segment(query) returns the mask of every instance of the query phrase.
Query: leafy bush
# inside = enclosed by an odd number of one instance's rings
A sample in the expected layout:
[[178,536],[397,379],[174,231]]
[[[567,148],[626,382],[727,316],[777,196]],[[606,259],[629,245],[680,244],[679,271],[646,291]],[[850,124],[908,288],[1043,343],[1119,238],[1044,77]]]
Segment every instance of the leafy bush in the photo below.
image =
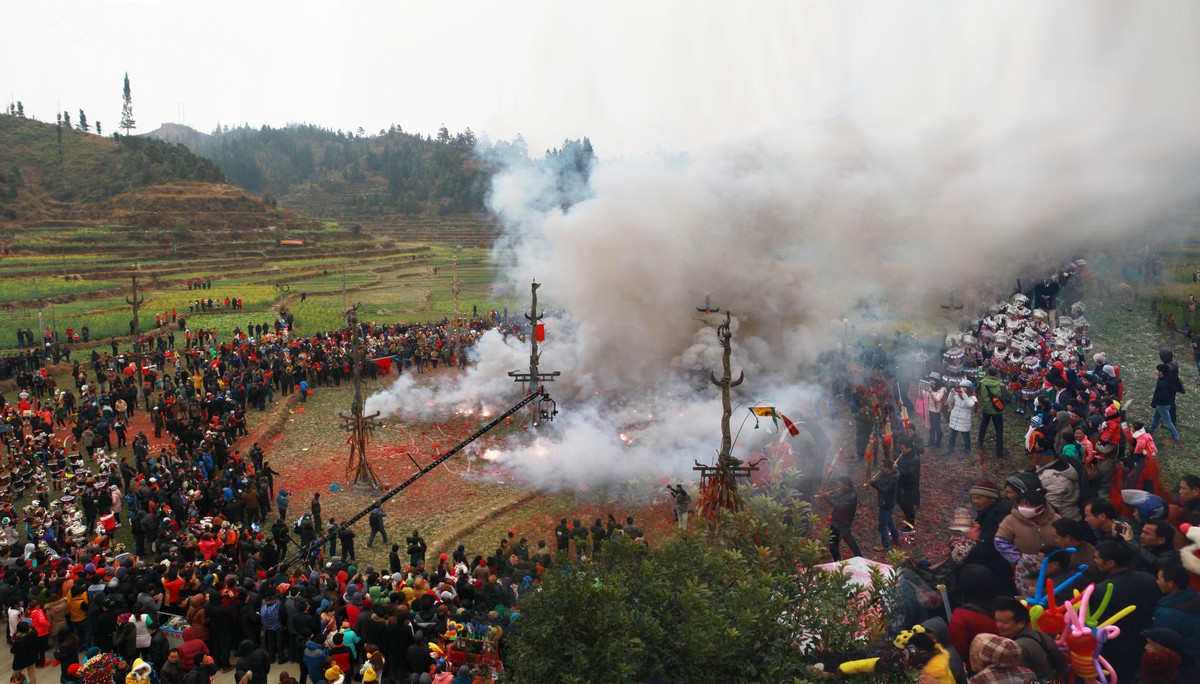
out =
[[813,569],[823,558],[823,542],[783,524],[783,505],[764,498],[750,501],[746,512],[724,517],[714,531],[695,520],[693,531],[653,548],[622,537],[606,542],[594,564],[552,568],[540,590],[523,597],[521,615],[513,631],[509,661],[511,682],[587,682],[642,681],[655,677],[694,682],[762,681],[779,682],[801,680],[822,652],[858,652],[885,632],[891,584],[881,578],[866,592],[842,575]]

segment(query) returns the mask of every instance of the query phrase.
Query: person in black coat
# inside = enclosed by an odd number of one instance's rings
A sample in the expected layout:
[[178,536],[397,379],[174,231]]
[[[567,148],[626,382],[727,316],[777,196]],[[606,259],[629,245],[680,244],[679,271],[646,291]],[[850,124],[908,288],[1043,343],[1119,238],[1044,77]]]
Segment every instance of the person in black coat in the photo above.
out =
[[432,662],[424,634],[421,630],[415,633],[415,643],[408,648],[407,655],[407,659],[409,671],[413,673],[421,673],[428,672]]
[[840,543],[844,540],[854,556],[862,556],[861,550],[852,532],[853,523],[858,506],[858,498],[851,479],[845,476],[841,476],[837,479],[838,489],[830,494],[819,493],[815,495],[829,504],[832,510],[829,549],[834,561],[841,561]]
[[271,666],[270,658],[263,649],[256,647],[253,641],[247,639],[242,641],[238,648],[238,656],[235,666],[235,681],[240,682],[243,676],[248,672],[252,675],[251,684],[268,684],[268,678]]
[[233,640],[234,622],[233,618],[234,604],[233,590],[225,589],[217,600],[210,600],[207,606],[210,632],[213,644],[213,656],[217,666],[223,669],[229,668],[231,652],[233,648]]
[[337,536],[341,544],[343,561],[347,561],[355,559],[355,555],[354,540],[356,535],[350,527],[344,527],[338,531]]
[[1171,377],[1171,367],[1167,364],[1161,363],[1156,367],[1159,374],[1152,397],[1151,405],[1155,410],[1155,414],[1148,431],[1151,435],[1155,432],[1161,422],[1165,424],[1174,442],[1178,443],[1181,438],[1171,415],[1171,408],[1175,403],[1175,396],[1180,386],[1178,379]]
[[995,584],[998,594],[1011,596],[1016,594],[1016,587],[1012,567],[996,549],[994,543],[995,536],[1001,523],[1011,512],[1011,502],[1000,496],[998,487],[993,482],[985,480],[976,483],[970,490],[970,498],[977,512],[975,521],[979,526],[979,541],[967,556],[963,564],[979,564],[991,570],[995,579]]
[[894,546],[898,547],[902,541],[899,532],[894,520],[894,511],[896,504],[898,484],[898,477],[892,463],[885,458],[880,463],[881,470],[872,480],[864,486],[876,489],[877,494],[878,514],[878,528],[881,538],[881,545],[878,550],[885,551]]
[[915,520],[916,512],[920,505],[920,455],[917,451],[915,445],[907,438],[899,441],[901,452],[896,462],[898,477],[897,502],[902,512],[910,530],[915,529]]
[[1140,661],[1146,642],[1142,632],[1152,626],[1154,614],[1153,607],[1161,596],[1156,577],[1146,572],[1134,571],[1130,569],[1134,553],[1127,545],[1114,541],[1103,541],[1096,546],[1097,568],[1105,575],[1096,585],[1089,604],[1090,614],[1095,615],[1106,594],[1109,585],[1113,587],[1113,593],[1102,619],[1108,617],[1133,604],[1138,608],[1120,621],[1120,635],[1107,641],[1100,652],[1108,661],[1116,673],[1118,681],[1133,681],[1139,671]]
[[[376,606],[370,612],[364,611],[360,616],[355,627],[356,633],[361,637],[364,644],[374,644],[386,652],[388,646],[387,633],[387,619],[383,606]],[[363,619],[364,614],[368,619]]]
[[10,649],[12,656],[12,663],[11,668],[14,673],[26,672],[28,681],[36,681],[36,669],[41,663],[44,653],[40,648],[39,639],[33,631],[29,622],[22,621],[18,623],[16,632],[12,636],[12,642]]
[[402,572],[403,566],[399,554],[399,544],[393,544],[388,556],[389,564],[389,571],[393,574]]
[[151,636],[150,645],[146,650],[144,660],[150,663],[155,669],[159,669],[165,666],[168,661],[168,656],[171,650],[170,646],[165,633],[160,630],[157,622],[151,624],[149,629]]
[[402,604],[396,615],[388,621],[386,630],[388,639],[388,646],[386,662],[387,676],[401,680],[410,673],[407,658],[408,649],[415,643],[415,631],[410,618],[410,611],[408,606]]

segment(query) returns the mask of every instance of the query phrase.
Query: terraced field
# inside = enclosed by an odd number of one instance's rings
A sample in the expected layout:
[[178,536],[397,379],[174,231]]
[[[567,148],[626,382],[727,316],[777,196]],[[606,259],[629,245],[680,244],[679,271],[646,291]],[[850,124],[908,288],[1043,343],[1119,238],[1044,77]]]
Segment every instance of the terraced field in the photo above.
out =
[[[452,264],[457,256],[461,283],[460,306],[463,311],[499,307],[492,286],[504,264],[493,261],[490,245],[491,229],[481,223],[452,232],[463,243],[439,244],[396,239],[396,231],[370,235],[329,224],[298,227],[200,231],[188,226],[175,231],[139,228],[123,224],[71,225],[55,224],[24,229],[1,245],[14,253],[0,257],[0,352],[16,348],[16,328],[39,329],[39,307],[42,327],[63,333],[68,327],[77,332],[87,325],[93,342],[128,336],[132,313],[127,301],[133,276],[137,276],[141,296],[140,325],[143,331],[155,328],[155,314],[169,314],[172,309],[192,328],[213,329],[223,338],[251,323],[272,323],[282,303],[294,314],[299,331],[311,332],[339,327],[344,303],[361,303],[372,321],[439,320],[453,313]],[[202,297],[215,299],[217,306],[208,311],[192,310],[191,303]],[[211,280],[211,289],[193,290],[187,286],[195,280]],[[242,309],[231,310],[224,305],[225,298],[242,299]]]

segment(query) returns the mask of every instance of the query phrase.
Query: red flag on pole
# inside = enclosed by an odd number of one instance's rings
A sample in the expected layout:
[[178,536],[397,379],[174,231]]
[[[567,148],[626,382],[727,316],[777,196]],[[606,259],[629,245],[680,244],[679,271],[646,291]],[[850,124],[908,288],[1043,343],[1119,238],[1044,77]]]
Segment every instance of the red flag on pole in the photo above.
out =
[[535,335],[538,342],[545,342],[545,324],[539,322],[536,326],[536,331]]
[[390,371],[392,356],[375,359],[373,361],[383,375],[388,375]]

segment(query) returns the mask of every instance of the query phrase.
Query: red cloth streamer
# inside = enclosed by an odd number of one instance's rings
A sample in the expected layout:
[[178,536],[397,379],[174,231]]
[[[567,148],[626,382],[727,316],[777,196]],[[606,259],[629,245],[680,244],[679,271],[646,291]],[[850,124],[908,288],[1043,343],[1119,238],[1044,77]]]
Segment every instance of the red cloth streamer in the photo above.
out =
[[800,431],[798,427],[787,417],[781,413],[775,412],[784,423],[789,433],[793,436],[798,436]]
[[538,342],[545,342],[545,324],[541,323],[537,323],[536,328],[535,337]]
[[388,375],[390,372],[392,358],[391,356],[373,359],[373,361],[377,366],[383,375]]

